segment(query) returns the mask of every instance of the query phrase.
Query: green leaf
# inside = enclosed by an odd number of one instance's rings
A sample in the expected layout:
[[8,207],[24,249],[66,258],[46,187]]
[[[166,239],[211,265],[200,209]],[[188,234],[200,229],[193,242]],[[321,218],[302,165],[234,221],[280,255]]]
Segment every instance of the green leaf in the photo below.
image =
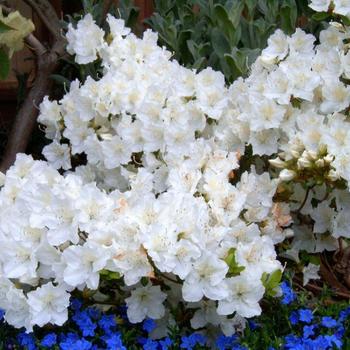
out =
[[0,80],[2,80],[6,79],[10,71],[10,61],[7,53],[2,49],[0,49]]
[[292,34],[294,32],[296,24],[297,18],[297,9],[296,4],[294,0],[284,0],[280,10],[281,28],[284,31],[288,34]]
[[213,28],[219,30],[227,37],[226,41],[229,41],[231,44],[231,46],[236,46],[237,40],[236,41],[235,31],[236,33],[235,27],[229,18],[228,12],[227,11],[224,6],[220,4],[216,4],[214,8],[214,12],[218,25],[219,28],[215,27]]
[[282,272],[281,270],[277,270],[272,273],[268,274],[265,272],[262,274],[261,281],[263,285],[265,288],[265,294],[269,296],[275,296],[277,292],[276,289],[279,285],[281,281],[282,276]]
[[244,7],[244,3],[241,1],[237,2],[233,2],[230,9],[228,11],[228,15],[229,19],[234,27],[235,28],[237,28],[239,26],[240,20]]
[[350,18],[345,16],[341,16],[341,20],[344,25],[349,26],[350,26]]
[[251,19],[253,18],[255,9],[257,5],[257,0],[245,0],[245,4],[247,7],[250,20]]
[[2,21],[0,19],[0,34],[3,33],[4,33],[11,30],[15,30],[15,29],[9,26]]
[[122,276],[118,272],[114,272],[106,270],[101,270],[100,272],[100,276],[104,278],[106,280],[110,280],[108,281],[115,280],[119,280]]
[[229,267],[228,276],[229,277],[231,277],[239,275],[245,268],[246,267],[241,266],[240,267],[236,261],[236,255],[235,257],[236,249],[237,248],[230,248],[226,257],[224,260]]
[[326,12],[317,12],[319,13],[315,13],[312,15],[312,19],[316,21],[323,21],[329,18],[330,16],[330,14]]
[[216,28],[213,28],[211,35],[211,42],[215,52],[219,57],[224,56],[224,54],[229,53],[231,48],[229,43],[225,36],[220,29]]

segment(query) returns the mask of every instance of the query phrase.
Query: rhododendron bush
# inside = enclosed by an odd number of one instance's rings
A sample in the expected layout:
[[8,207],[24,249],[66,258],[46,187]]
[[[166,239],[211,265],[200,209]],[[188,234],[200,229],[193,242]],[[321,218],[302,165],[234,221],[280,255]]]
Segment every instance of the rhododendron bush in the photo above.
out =
[[[350,99],[350,54],[347,49],[350,35],[347,27],[335,22],[320,33],[319,44],[314,36],[299,29],[289,38],[279,29],[270,37],[267,47],[252,67],[250,76],[226,87],[224,76],[210,68],[197,72],[183,67],[171,58],[171,53],[157,45],[157,35],[148,29],[141,39],[131,33],[122,20],[107,16],[110,32],[106,33],[96,25],[90,15],[86,15],[75,28],[70,25],[67,34],[68,50],[80,65],[100,59],[104,72],[99,80],[87,79],[84,83],[72,82],[70,89],[60,101],[44,100],[40,107],[39,121],[44,125],[47,138],[53,141],[42,150],[47,161],[38,161],[21,153],[4,178],[0,196],[0,308],[4,309],[7,322],[30,331],[34,325],[63,324],[67,319],[70,296],[80,291],[92,300],[108,303],[126,302],[128,319],[134,324],[151,317],[165,326],[172,324],[175,308],[191,311],[191,326],[196,329],[211,324],[229,335],[248,318],[261,313],[260,302],[265,294],[279,294],[278,283],[283,268],[277,257],[275,246],[287,239],[285,255],[297,260],[300,249],[312,253],[337,249],[336,238],[348,236],[350,196],[347,183],[350,178],[348,107]],[[312,264],[304,268],[305,280],[317,277],[317,268]],[[327,2],[313,1],[312,8],[324,10]],[[334,1],[343,16],[346,6]]]

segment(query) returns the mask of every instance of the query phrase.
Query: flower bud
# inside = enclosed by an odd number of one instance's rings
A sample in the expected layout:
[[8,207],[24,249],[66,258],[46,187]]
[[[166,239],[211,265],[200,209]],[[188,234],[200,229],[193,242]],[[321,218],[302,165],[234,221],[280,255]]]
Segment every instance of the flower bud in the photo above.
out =
[[298,159],[297,164],[299,169],[301,169],[311,167],[312,163],[306,158],[302,157]]
[[270,159],[269,162],[271,165],[277,168],[284,168],[286,166],[286,162],[282,160],[278,157],[274,159]]
[[113,136],[112,134],[108,133],[102,133],[98,135],[104,140],[111,140]]
[[293,179],[296,175],[296,172],[292,170],[286,169],[284,169],[280,172],[279,177],[282,181],[289,181]]
[[325,155],[326,153],[327,155],[327,146],[325,144],[321,144],[319,147],[319,154]]
[[291,153],[293,157],[298,158],[300,157],[300,155],[304,149],[304,146],[300,143],[295,143],[291,146],[290,150],[290,154]]
[[310,160],[314,160],[318,159],[318,153],[310,150],[308,152],[307,150],[308,157]]
[[327,177],[329,180],[333,181],[337,181],[340,177],[339,175],[335,170],[331,169],[328,174]]
[[300,156],[300,152],[298,150],[291,148],[290,152],[293,157],[295,158],[299,158]]
[[329,164],[330,163],[333,161],[334,157],[335,156],[333,156],[329,154],[323,158],[324,161]]
[[316,166],[320,168],[324,167],[325,163],[324,159],[318,159],[315,163]]

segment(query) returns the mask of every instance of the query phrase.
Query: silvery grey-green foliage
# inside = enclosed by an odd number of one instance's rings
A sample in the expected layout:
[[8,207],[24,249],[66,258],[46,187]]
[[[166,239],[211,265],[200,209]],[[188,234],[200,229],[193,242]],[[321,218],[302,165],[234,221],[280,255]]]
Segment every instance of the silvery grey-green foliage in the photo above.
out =
[[288,34],[293,33],[296,27],[301,25],[314,32],[318,28],[303,15],[309,14],[310,10],[307,6],[307,0],[174,0],[155,0],[155,14],[146,21],[151,28],[158,32],[160,43],[175,53],[174,57],[181,63],[189,67],[200,69],[210,66],[217,70],[221,70],[225,75],[227,81],[231,82],[239,76],[246,75],[251,64],[266,45],[268,37],[279,27]]

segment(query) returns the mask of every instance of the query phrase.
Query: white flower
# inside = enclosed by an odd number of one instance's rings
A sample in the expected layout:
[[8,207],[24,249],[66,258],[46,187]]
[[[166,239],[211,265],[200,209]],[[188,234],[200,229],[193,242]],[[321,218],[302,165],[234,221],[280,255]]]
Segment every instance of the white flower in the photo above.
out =
[[323,233],[332,229],[333,221],[333,220],[335,213],[334,209],[330,207],[330,203],[327,201],[325,201],[320,203],[317,207],[313,209],[310,215],[315,222],[314,225],[313,232],[318,233]]
[[350,102],[349,103],[350,95],[350,88],[344,84],[338,81],[329,81],[322,87],[322,92],[324,99],[323,103],[321,104],[320,108],[323,113],[328,113],[339,112],[345,109],[349,106]]
[[336,214],[333,220],[332,234],[334,238],[344,237],[349,238],[350,236],[350,232],[349,228],[350,222],[350,217],[347,210],[341,210],[340,212]]
[[228,271],[228,267],[226,263],[211,253],[207,252],[202,255],[193,265],[193,270],[189,273],[184,282],[182,290],[184,301],[195,302],[200,301],[204,295],[205,296],[213,300],[220,300],[227,296],[227,291],[224,279]]
[[110,27],[111,34],[115,37],[128,35],[130,32],[131,31],[130,28],[127,28],[126,29],[124,20],[120,19],[118,19],[109,14],[107,16],[107,21]]
[[269,129],[267,130],[263,130],[256,132],[251,132],[249,143],[251,143],[253,147],[254,154],[263,155],[271,155],[277,153],[278,147],[278,141],[280,134],[277,129]]
[[36,271],[38,263],[35,253],[35,245],[28,240],[16,241],[12,239],[1,242],[2,249],[2,253],[0,256],[0,261],[2,262],[1,271],[4,276],[8,278],[16,278],[20,279],[29,278],[36,278]]
[[98,288],[99,280],[99,271],[103,270],[110,255],[102,247],[92,242],[88,242],[81,246],[71,246],[64,251],[62,255],[62,259],[65,264],[65,268],[63,272],[63,279],[69,286],[76,287],[85,284],[89,288],[95,290]]
[[289,181],[293,179],[296,175],[295,171],[287,169],[284,169],[280,172],[279,177],[282,181]]
[[241,275],[227,279],[227,283],[229,292],[229,297],[219,301],[217,311],[219,315],[229,315],[235,312],[243,317],[251,317],[260,315],[261,311],[261,308],[259,304],[260,299],[263,297],[265,290],[260,280],[255,278],[256,276],[251,277],[248,275],[243,273]]
[[320,267],[321,266],[310,263],[308,265],[303,268],[303,286],[307,285],[310,280],[320,279],[319,273]]
[[29,306],[26,298],[24,295],[23,291],[16,288],[10,288],[6,295],[6,298],[1,306],[6,312],[4,317],[7,323],[15,327],[16,328],[20,328],[25,327],[27,332],[31,332],[33,328],[32,326],[31,317],[29,310]]
[[331,3],[331,0],[312,0],[310,4],[309,3],[309,7],[318,12],[327,12],[329,7]]
[[41,327],[48,323],[55,324],[61,326],[68,318],[68,310],[70,295],[64,288],[59,286],[55,286],[50,282],[33,291],[32,291],[27,294],[32,320],[32,325],[38,325]]
[[281,60],[286,57],[289,47],[287,39],[287,36],[279,29],[277,29],[274,34],[271,35],[268,40],[268,46],[262,52],[261,58],[263,62],[270,63],[274,63],[275,60]]
[[71,168],[70,153],[70,149],[67,144],[61,144],[56,141],[55,141],[50,144],[44,147],[42,152],[45,157],[48,161],[55,169],[59,169],[61,168],[65,170],[69,169]]
[[262,99],[259,101],[253,101],[255,102],[253,106],[253,111],[255,118],[250,121],[250,126],[252,131],[259,131],[264,129],[268,129],[275,128],[279,127],[284,117],[285,113],[285,108],[279,105],[272,100],[266,99]]
[[311,34],[307,34],[302,30],[298,27],[295,32],[291,37],[287,38],[288,43],[290,48],[291,54],[294,54],[296,52],[300,54],[308,54],[312,52],[316,38],[312,35]]
[[125,299],[127,307],[127,314],[128,318],[131,323],[136,323],[141,322],[147,317],[154,319],[159,319],[163,317],[165,313],[165,308],[163,303],[166,299],[166,294],[161,291],[160,286],[153,286],[149,284],[144,287],[139,287],[131,292],[131,296]]
[[79,21],[75,30],[71,24],[68,25],[68,31],[66,35],[67,41],[68,41],[67,50],[70,54],[74,54],[76,55],[75,59],[77,63],[82,64],[86,64],[92,62],[97,59],[97,54],[98,50],[102,48],[103,44],[103,40],[104,34],[103,30],[98,27],[95,23],[91,15],[92,14],[87,14],[84,18]]
[[334,12],[341,15],[350,17],[350,5],[348,0],[333,0],[335,8],[334,7]]

